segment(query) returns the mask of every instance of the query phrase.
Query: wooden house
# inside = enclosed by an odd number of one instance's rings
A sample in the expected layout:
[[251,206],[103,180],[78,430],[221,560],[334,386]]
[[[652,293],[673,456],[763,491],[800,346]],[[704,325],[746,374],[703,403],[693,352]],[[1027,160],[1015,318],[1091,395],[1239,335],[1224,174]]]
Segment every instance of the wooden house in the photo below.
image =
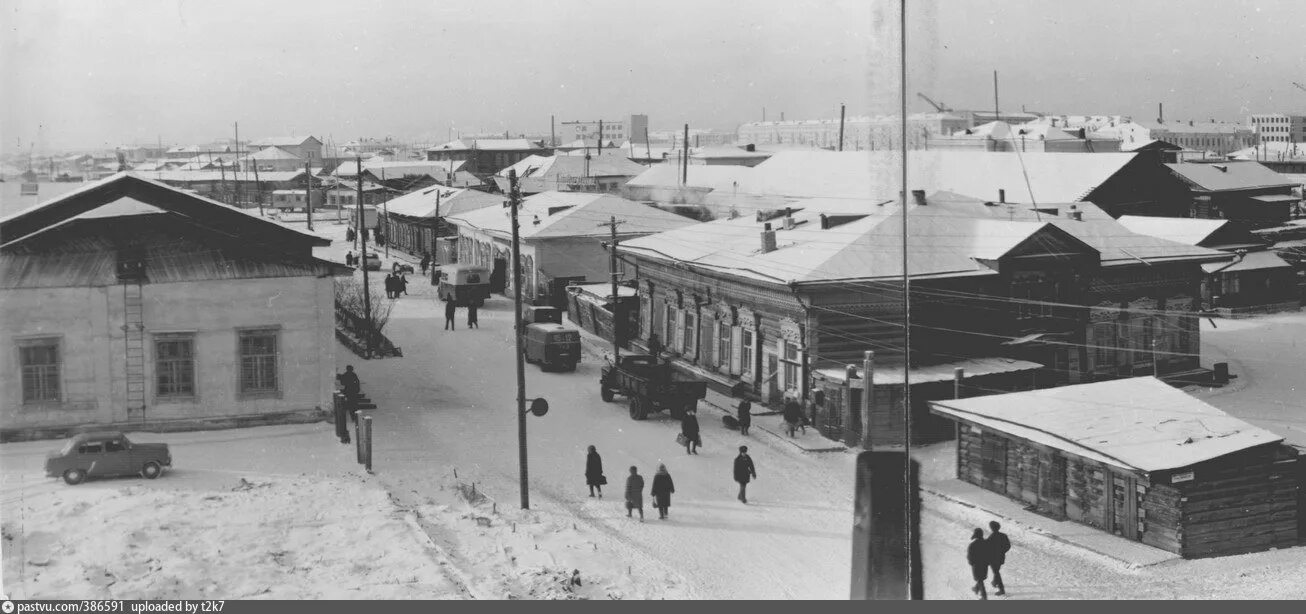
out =
[[1277,226],[1288,222],[1293,208],[1301,202],[1301,198],[1292,192],[1299,185],[1294,181],[1254,161],[1233,161],[1218,163],[1182,163],[1165,165],[1172,174],[1183,182],[1189,192],[1188,210],[1174,215],[1191,217],[1225,219],[1247,223],[1254,228]]
[[0,412],[3,438],[51,436],[86,426],[155,429],[319,419],[321,409],[330,407],[334,385],[334,276],[350,273],[349,267],[313,257],[312,249],[330,241],[150,180],[122,173],[0,220],[0,279],[6,316],[0,320],[0,336],[12,349],[0,354]]
[[1190,558],[1238,554],[1298,544],[1301,475],[1297,451],[1280,436],[1237,419],[1151,376],[965,399],[930,401],[931,411],[957,422],[957,478],[1032,506],[1045,515],[1078,522]]
[[[609,194],[548,191],[525,198],[518,212],[523,296],[541,303],[554,301],[552,295],[565,288],[565,284],[580,281],[602,281],[610,279],[610,257],[603,244],[612,237],[607,223],[614,218],[620,222],[616,230],[617,241],[625,241],[667,230],[694,224],[693,220]],[[444,218],[458,229],[458,262],[491,268],[491,291],[515,292],[508,274],[511,250],[511,218],[507,207],[484,207]],[[626,265],[618,262],[618,272],[624,274]]]
[[1228,316],[1247,313],[1258,313],[1299,309],[1301,304],[1295,268],[1271,249],[1270,244],[1253,234],[1244,223],[1221,219],[1122,216],[1118,221],[1132,231],[1185,244],[1217,249],[1235,255],[1231,261],[1202,264],[1205,276],[1202,282],[1201,297],[1205,310]]
[[[619,250],[634,264],[641,298],[638,340],[644,345],[654,334],[680,367],[733,393],[772,403],[791,395],[806,400],[819,427],[869,445],[901,444],[901,429],[867,430],[883,416],[902,412],[901,379],[877,387],[873,403],[858,410],[861,428],[851,428],[850,403],[831,399],[840,371],[850,364],[861,365],[865,351],[874,351],[877,365],[901,365],[904,352],[902,211],[898,203],[837,199],[807,199],[783,210],[701,224],[621,243]],[[975,359],[1015,358],[1009,369],[985,369],[1008,389],[1129,376],[1136,372],[1170,374],[1199,368],[1195,296],[1203,263],[1229,259],[1227,254],[1130,233],[1095,206],[1019,212],[980,201],[927,199],[917,191],[907,214],[912,236],[905,251],[912,291],[911,369],[949,373]],[[914,389],[912,414],[928,422],[926,399],[941,392]],[[820,400],[812,390],[814,373],[827,373]],[[951,434],[918,430],[923,439],[945,438]],[[1033,363],[1039,367],[1034,376],[1015,376]],[[905,378],[913,382],[938,381],[922,375]]]
[[[456,228],[444,222],[444,218],[491,206],[500,206],[504,199],[502,195],[494,195],[477,190],[452,188],[438,185],[434,185],[399,196],[386,203],[383,213],[384,232],[391,242],[391,246],[415,255],[426,253],[439,256],[435,239],[443,237],[457,237],[458,233]],[[451,260],[443,259],[436,262],[447,263]]]

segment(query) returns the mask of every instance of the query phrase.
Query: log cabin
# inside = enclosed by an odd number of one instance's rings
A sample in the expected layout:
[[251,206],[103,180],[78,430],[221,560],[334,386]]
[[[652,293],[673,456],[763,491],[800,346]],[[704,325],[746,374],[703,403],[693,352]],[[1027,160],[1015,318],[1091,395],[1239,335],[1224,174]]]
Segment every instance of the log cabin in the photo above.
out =
[[1230,555],[1296,545],[1299,528],[1301,475],[1298,452],[1278,435],[1243,422],[1153,377],[1143,377],[965,399],[930,401],[931,411],[957,424],[957,478],[1028,505],[1047,516],[1081,523],[1190,558]]

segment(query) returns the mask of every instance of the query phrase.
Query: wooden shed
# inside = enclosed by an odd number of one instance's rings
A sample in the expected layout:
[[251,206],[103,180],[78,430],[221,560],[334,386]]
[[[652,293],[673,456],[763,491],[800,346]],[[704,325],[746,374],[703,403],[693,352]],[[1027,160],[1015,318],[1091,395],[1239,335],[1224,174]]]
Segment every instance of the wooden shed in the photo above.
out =
[[1043,514],[1080,522],[1190,558],[1236,554],[1294,545],[1298,542],[1301,477],[1297,450],[1283,443],[1283,437],[1241,421],[1150,376],[966,399],[930,401],[931,411],[958,423],[957,478],[1025,503]]

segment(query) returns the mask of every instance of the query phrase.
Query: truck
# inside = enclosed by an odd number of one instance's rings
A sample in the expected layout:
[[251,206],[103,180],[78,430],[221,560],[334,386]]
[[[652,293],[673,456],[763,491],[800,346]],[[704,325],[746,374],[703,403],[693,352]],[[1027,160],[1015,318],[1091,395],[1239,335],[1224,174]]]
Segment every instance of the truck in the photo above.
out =
[[675,380],[670,363],[662,363],[656,356],[645,354],[629,354],[621,356],[615,364],[610,363],[601,370],[600,389],[601,398],[606,402],[611,402],[618,393],[628,398],[630,417],[635,420],[643,420],[650,414],[667,408],[674,419],[681,419],[687,410],[696,409],[697,401],[706,397],[707,382]]

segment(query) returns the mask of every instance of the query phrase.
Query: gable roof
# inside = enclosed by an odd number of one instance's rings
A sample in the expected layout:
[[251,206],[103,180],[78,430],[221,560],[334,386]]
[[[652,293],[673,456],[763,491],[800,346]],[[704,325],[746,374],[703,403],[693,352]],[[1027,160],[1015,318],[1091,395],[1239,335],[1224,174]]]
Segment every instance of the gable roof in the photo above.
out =
[[1126,216],[1118,218],[1119,223],[1134,232],[1157,237],[1188,245],[1199,245],[1223,227],[1229,224],[1229,220],[1215,219]]
[[476,149],[481,150],[508,151],[547,149],[541,141],[537,141],[525,139],[460,139],[427,149],[427,151],[466,150]]
[[281,137],[272,137],[263,139],[254,143],[253,146],[266,147],[292,147],[299,146],[310,140],[321,142],[314,137],[310,136],[301,137],[283,136]]
[[1175,175],[1190,185],[1200,190],[1209,192],[1247,190],[1266,188],[1291,188],[1298,184],[1285,177],[1254,161],[1238,161],[1218,164],[1198,163],[1173,163],[1164,165]]
[[[1071,202],[1083,200],[1136,158],[1134,153],[979,152],[961,151],[913,151],[908,167],[910,184],[936,190],[946,190],[978,197],[996,196],[999,189],[1005,189],[1009,200],[1027,200],[1030,190],[1038,202]],[[901,180],[901,156],[893,152],[873,152],[783,151],[757,165],[739,188],[740,193],[794,197],[828,197],[869,199],[897,197]]]
[[291,160],[302,161],[302,158],[286,150],[276,146],[270,146],[243,157],[244,159],[257,160]]
[[[701,188],[727,192],[736,188],[735,183],[741,183],[754,172],[754,168],[740,165],[690,165],[688,169],[688,181],[686,185],[691,188]],[[673,164],[657,164],[649,167],[625,184],[633,187],[670,188],[679,187],[682,169]]]
[[201,226],[223,229],[230,233],[245,237],[252,243],[324,246],[331,244],[329,240],[258,216],[240,209],[123,171],[82,188],[0,219],[0,246],[9,246],[60,226],[102,207],[127,199],[186,218]]
[[544,179],[549,178],[583,176],[600,177],[634,177],[644,172],[646,167],[632,162],[623,155],[592,155],[588,161],[582,156],[573,156],[559,155],[547,156],[531,155],[495,174],[506,178],[511,170],[516,170],[519,179],[532,178]]
[[1182,468],[1256,446],[1281,441],[1285,438],[1240,420],[1153,377],[1142,377],[956,400],[929,401],[933,413],[971,422],[1087,458],[1125,469],[1146,472]]
[[452,188],[436,185],[414,191],[389,201],[386,206],[388,213],[421,218],[436,217],[438,204],[438,213],[441,218],[447,218],[482,208],[502,204],[504,197],[476,190]]
[[[697,224],[694,220],[609,194],[547,191],[525,198],[519,213],[519,235],[524,239],[579,237],[607,237],[611,231],[601,225],[614,217],[625,222],[618,227],[618,235],[642,235]],[[511,222],[506,208],[487,207],[448,218],[451,223],[503,237],[511,236]]]
[[[899,277],[903,273],[900,205],[813,199],[794,203],[793,228],[784,228],[783,217],[769,221],[776,235],[776,250],[761,252],[761,236],[765,223],[754,217],[719,220],[623,242],[619,250],[655,259],[668,260],[770,283],[793,284]],[[997,220],[937,214],[931,208],[912,205],[908,210],[912,239],[907,246],[908,274],[918,277],[990,275],[996,272],[979,260],[997,260],[1020,248],[1033,245],[1091,253],[1094,249],[1048,223]],[[844,218],[831,228],[821,228],[821,214]]]

